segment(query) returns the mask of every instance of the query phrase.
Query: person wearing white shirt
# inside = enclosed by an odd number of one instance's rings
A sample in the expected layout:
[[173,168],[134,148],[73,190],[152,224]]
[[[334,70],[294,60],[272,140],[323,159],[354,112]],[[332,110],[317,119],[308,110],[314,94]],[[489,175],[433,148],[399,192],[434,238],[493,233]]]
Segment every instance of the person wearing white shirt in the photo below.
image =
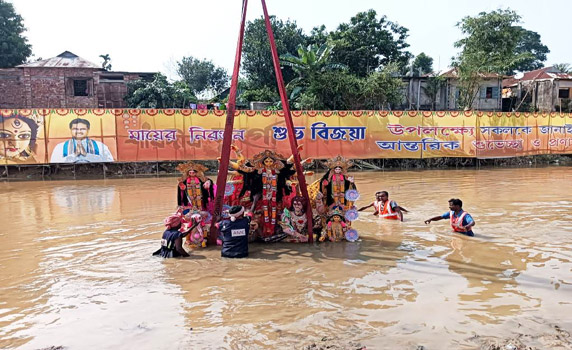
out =
[[53,151],[50,159],[50,163],[89,163],[110,162],[114,161],[113,157],[107,146],[101,142],[88,138],[88,134],[90,129],[90,123],[87,119],[76,118],[70,122],[69,126],[71,132],[72,138],[56,145]]

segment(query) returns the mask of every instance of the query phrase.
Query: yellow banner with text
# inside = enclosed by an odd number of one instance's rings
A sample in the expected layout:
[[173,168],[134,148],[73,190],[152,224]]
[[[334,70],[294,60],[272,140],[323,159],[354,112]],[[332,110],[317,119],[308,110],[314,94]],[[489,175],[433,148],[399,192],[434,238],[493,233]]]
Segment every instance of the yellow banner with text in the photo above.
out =
[[[236,111],[233,135],[224,135],[226,111],[211,110],[165,109],[17,109],[13,110],[0,110],[0,165],[19,164],[80,163],[157,161],[214,160],[220,155],[223,137],[230,137],[247,158],[267,148],[286,155],[291,154],[283,111]],[[347,158],[419,158],[454,157],[498,158],[545,154],[572,154],[572,115],[553,113],[522,113],[435,111],[292,111],[296,137],[303,146],[302,158],[329,158],[340,154]]]

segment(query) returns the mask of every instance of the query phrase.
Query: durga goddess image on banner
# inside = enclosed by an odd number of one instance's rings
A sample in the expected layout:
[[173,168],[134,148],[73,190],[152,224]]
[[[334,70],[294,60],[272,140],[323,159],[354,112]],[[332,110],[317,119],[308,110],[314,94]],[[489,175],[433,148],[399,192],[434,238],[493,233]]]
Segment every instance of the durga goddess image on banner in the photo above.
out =
[[16,114],[10,115],[1,115],[0,130],[0,164],[5,164],[9,165],[16,164],[28,164],[43,163],[45,151],[44,140],[44,131],[43,126],[44,122],[44,118],[36,114],[31,114],[27,116]]

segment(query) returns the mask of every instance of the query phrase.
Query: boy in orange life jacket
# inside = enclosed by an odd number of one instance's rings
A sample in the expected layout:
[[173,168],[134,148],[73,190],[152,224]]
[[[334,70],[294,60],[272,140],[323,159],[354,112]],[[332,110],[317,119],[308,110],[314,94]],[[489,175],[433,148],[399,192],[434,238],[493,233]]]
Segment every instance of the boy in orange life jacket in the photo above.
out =
[[469,236],[474,236],[472,228],[475,224],[475,222],[469,213],[463,211],[462,206],[462,200],[454,198],[449,200],[449,207],[450,211],[440,216],[438,216],[425,220],[425,224],[429,224],[432,221],[438,221],[444,219],[449,219],[452,229],[456,232]]
[[403,212],[408,212],[405,208],[401,207],[394,201],[389,201],[389,195],[387,191],[378,191],[375,195],[377,200],[368,205],[357,210],[362,211],[368,208],[373,206],[376,211],[372,215],[377,215],[381,218],[393,220],[398,220],[403,221]]

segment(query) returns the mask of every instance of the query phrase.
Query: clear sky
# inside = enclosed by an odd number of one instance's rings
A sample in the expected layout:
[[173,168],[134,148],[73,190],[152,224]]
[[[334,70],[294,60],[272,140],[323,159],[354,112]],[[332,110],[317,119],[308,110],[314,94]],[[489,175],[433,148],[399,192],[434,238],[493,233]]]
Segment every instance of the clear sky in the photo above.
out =
[[[187,55],[208,59],[232,72],[240,19],[241,0],[162,0],[158,1],[138,0],[99,0],[95,1],[69,0],[7,0],[12,2],[28,28],[26,35],[32,45],[35,56],[45,58],[53,57],[66,50],[70,51],[97,64],[101,63],[100,54],[111,54],[113,70],[147,72],[161,71],[172,77],[176,61]],[[434,58],[434,69],[444,69],[449,65],[451,57],[457,53],[452,44],[462,36],[455,24],[465,16],[501,8],[511,8],[522,16],[522,24],[525,28],[539,33],[543,42],[551,50],[546,65],[557,63],[572,63],[572,47],[568,38],[570,31],[567,27],[572,7],[572,0],[481,0],[477,1],[459,0],[278,0],[266,0],[270,14],[282,19],[293,19],[307,34],[315,26],[323,24],[330,30],[334,30],[339,23],[346,22],[358,12],[372,9],[409,29],[409,51],[415,55],[424,52]],[[248,20],[262,16],[261,1],[249,0]]]

